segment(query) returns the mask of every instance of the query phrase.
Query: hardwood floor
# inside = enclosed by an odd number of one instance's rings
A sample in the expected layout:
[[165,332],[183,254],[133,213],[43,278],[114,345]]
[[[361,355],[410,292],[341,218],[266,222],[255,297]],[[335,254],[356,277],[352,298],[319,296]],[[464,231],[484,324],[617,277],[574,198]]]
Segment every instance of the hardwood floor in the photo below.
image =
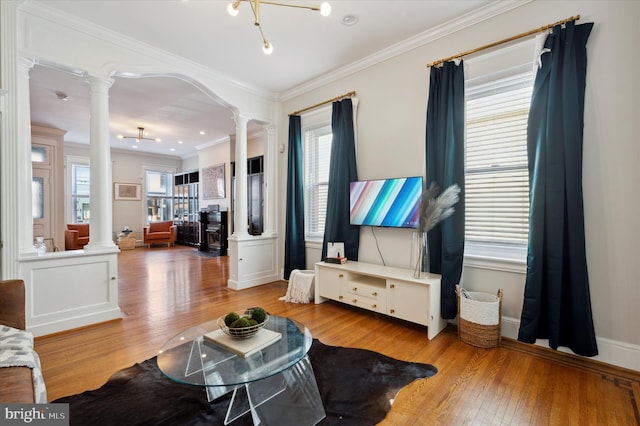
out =
[[227,289],[228,269],[227,258],[209,258],[201,256],[194,248],[177,246],[122,251],[119,255],[119,301],[123,314],[123,319],[38,338],[35,345],[41,359],[49,400],[99,387],[116,371],[153,356],[166,340],[186,327],[215,318],[230,311],[260,305],[272,314],[291,317],[303,323],[325,344],[370,349],[399,359],[434,364],[439,370],[435,377],[414,382],[399,393],[384,425],[640,425],[640,373],[584,362],[580,359],[537,348],[506,340],[500,349],[479,349],[460,342],[454,331],[447,329],[429,342],[425,328],[333,302],[318,305],[285,303],[277,299],[286,293],[287,283],[277,282],[239,292]]

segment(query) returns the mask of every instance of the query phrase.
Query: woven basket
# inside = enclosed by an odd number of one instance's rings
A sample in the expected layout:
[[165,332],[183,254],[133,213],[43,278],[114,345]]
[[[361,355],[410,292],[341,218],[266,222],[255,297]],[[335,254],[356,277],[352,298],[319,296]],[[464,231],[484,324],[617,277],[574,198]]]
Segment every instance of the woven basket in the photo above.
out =
[[486,348],[490,348],[499,347],[501,342],[501,313],[502,297],[503,293],[502,288],[498,290],[497,296],[485,293],[464,291],[462,297],[460,288],[456,284],[456,288],[458,311],[458,335],[459,339],[466,343],[477,347]]

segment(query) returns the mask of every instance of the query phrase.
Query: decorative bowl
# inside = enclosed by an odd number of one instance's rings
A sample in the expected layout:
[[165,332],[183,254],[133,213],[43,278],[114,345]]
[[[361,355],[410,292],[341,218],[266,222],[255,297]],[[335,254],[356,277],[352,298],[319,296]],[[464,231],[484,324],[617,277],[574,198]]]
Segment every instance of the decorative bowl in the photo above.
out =
[[[266,315],[265,320],[261,323],[247,327],[237,328],[229,328],[225,323],[225,316],[218,317],[218,324],[220,329],[226,334],[234,338],[240,339],[244,339],[249,338],[253,336],[267,323],[269,319],[269,315]],[[242,317],[250,317],[251,314],[249,310],[248,312],[243,313]]]

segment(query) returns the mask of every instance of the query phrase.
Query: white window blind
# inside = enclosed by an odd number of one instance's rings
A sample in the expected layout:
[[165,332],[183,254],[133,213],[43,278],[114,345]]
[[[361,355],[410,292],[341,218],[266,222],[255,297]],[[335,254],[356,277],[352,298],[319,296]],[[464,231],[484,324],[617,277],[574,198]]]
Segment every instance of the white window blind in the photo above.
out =
[[332,134],[331,125],[323,125],[318,127],[309,128],[304,130],[304,172],[305,180],[304,184],[305,206],[305,238],[311,240],[323,239],[326,214]]
[[466,96],[465,196],[466,220],[465,237],[468,242],[526,245],[528,237],[529,196],[526,139],[526,129],[534,74],[530,71],[493,80],[484,77],[479,84],[467,79],[465,90]]

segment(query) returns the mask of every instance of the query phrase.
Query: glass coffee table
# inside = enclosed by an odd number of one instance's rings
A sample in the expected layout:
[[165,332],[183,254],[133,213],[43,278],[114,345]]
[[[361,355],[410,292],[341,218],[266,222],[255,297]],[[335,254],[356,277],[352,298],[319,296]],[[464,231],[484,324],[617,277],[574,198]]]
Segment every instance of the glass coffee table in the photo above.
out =
[[217,320],[209,321],[187,329],[170,339],[159,352],[157,359],[158,366],[165,375],[176,382],[205,387],[209,402],[232,391],[233,392],[225,420],[225,426],[250,411],[255,425],[262,424],[277,424],[285,418],[288,424],[305,425],[315,425],[326,416],[311,364],[307,354],[312,342],[312,335],[304,325],[285,317],[271,316],[263,328],[281,333],[282,337],[274,343],[246,357],[231,352],[204,338],[204,334],[219,330]]

